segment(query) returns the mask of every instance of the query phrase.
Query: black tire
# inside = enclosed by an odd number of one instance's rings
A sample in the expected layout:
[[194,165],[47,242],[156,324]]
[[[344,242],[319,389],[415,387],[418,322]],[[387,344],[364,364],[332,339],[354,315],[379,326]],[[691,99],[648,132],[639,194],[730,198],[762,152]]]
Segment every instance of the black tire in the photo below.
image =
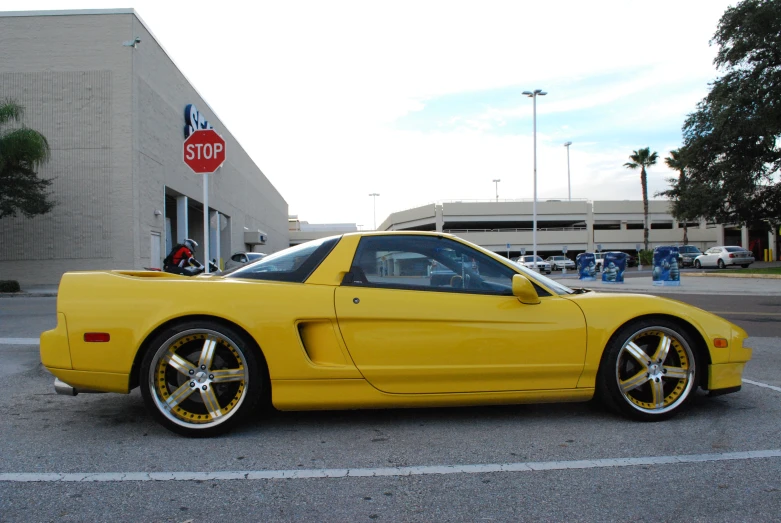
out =
[[699,260],[695,260],[694,265],[695,268],[697,269],[701,269],[701,262]]
[[253,340],[241,331],[213,320],[204,319],[184,321],[169,327],[159,333],[151,340],[141,365],[140,385],[145,404],[157,421],[170,430],[178,434],[191,437],[208,437],[224,433],[254,410],[268,385],[268,376],[264,359]]
[[596,266],[596,270],[597,272],[601,272],[601,263],[597,263]]
[[659,421],[670,418],[687,405],[696,392],[699,375],[696,348],[686,331],[674,322],[664,319],[641,319],[625,325],[614,334],[604,352],[597,379],[597,393],[610,409],[629,418],[644,421]]
[[741,267],[744,268],[748,268],[750,264],[742,264]]
[[553,271],[559,270],[558,269],[557,265],[553,265],[552,268]]
[[725,269],[726,267],[724,262],[722,259],[718,259],[717,264],[718,268],[721,269]]

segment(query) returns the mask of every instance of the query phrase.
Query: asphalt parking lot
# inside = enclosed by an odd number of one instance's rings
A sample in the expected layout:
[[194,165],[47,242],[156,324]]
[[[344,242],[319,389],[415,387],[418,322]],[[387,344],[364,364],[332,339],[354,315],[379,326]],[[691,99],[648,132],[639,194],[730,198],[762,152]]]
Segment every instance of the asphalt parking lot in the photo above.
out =
[[[128,395],[82,395],[72,398],[54,395],[51,375],[37,363],[36,335],[54,325],[54,297],[0,298],[0,394],[4,399],[0,412],[3,458],[0,462],[0,521],[208,521],[307,520],[316,521],[504,521],[513,520],[576,521],[669,520],[716,521],[777,521],[781,510],[781,302],[781,280],[756,284],[743,282],[743,294],[729,294],[727,278],[702,278],[703,285],[686,279],[673,297],[722,314],[748,330],[755,355],[746,370],[741,392],[713,398],[699,392],[691,408],[670,421],[650,424],[627,421],[588,403],[475,408],[282,413],[268,413],[222,437],[208,440],[181,439],[157,425],[145,410],[138,390]],[[640,280],[612,292],[655,292]]]

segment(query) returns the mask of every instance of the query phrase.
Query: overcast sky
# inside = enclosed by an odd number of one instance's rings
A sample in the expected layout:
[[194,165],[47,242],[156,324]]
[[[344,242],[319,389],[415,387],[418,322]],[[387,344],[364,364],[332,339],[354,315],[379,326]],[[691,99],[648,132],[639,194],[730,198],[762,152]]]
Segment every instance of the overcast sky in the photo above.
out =
[[311,223],[350,222],[373,227],[372,193],[376,193],[376,224],[393,212],[443,200],[494,200],[496,178],[500,200],[533,198],[532,101],[520,92],[539,88],[548,92],[537,104],[538,199],[566,199],[568,189],[565,141],[569,141],[573,199],[641,199],[640,173],[623,168],[633,150],[648,146],[659,153],[660,162],[649,171],[649,194],[665,189],[670,172],[662,159],[681,144],[681,125],[719,73],[712,64],[717,49],[709,44],[722,13],[734,0],[581,1],[360,1],[152,1],[0,0],[0,11],[133,7],[228,130],[234,135],[289,204],[289,212]]

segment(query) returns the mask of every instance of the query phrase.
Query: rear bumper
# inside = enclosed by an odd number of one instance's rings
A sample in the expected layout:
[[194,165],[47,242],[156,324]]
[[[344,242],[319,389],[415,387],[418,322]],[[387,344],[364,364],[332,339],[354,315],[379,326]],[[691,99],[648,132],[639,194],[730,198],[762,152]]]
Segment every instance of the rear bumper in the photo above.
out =
[[43,332],[40,338],[40,354],[43,365],[48,368],[73,369],[68,338],[66,316],[62,313],[57,313],[57,324],[55,329]]

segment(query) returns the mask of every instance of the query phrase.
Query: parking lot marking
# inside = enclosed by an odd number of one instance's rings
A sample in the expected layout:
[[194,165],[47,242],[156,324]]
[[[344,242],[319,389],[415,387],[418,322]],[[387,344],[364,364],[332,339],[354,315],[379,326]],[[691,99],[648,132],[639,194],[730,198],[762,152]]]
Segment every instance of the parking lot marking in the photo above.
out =
[[781,392],[781,387],[778,387],[746,379],[742,379],[743,383],[746,383],[757,386],[770,389],[779,392]]
[[0,473],[0,482],[117,482],[140,481],[190,481],[335,478],[360,477],[388,477],[453,474],[477,474],[501,472],[525,472],[660,465],[776,458],[781,458],[781,449],[692,455],[562,461],[463,465],[443,465],[375,468],[236,471],[200,472],[185,471],[179,472],[82,473]]
[[0,345],[39,345],[39,338],[0,338]]

